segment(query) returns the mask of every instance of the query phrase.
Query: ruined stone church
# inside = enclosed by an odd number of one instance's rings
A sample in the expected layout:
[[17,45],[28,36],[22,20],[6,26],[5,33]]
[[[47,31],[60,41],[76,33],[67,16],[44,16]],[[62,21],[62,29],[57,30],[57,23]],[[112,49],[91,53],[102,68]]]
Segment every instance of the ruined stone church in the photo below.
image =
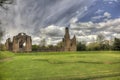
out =
[[66,51],[76,51],[77,50],[76,39],[75,34],[74,37],[71,39],[70,40],[69,29],[67,26],[65,29],[65,34],[63,40],[63,50]]
[[[13,41],[12,42],[10,38],[7,39],[5,44],[6,48],[8,51],[19,52],[28,52],[32,51],[32,41],[31,36],[29,36],[24,33],[19,33],[19,34],[13,37]],[[44,52],[49,51],[76,51],[77,50],[76,39],[75,34],[74,37],[71,39],[70,40],[69,29],[67,26],[65,29],[65,33],[64,37],[62,41],[62,46],[60,47],[47,48],[47,49],[42,48],[38,51],[46,51]]]
[[10,38],[7,39],[5,45],[7,50],[15,52],[28,52],[32,51],[32,41],[31,37],[27,35],[24,33],[19,33],[19,34],[13,37],[13,41],[12,42]]

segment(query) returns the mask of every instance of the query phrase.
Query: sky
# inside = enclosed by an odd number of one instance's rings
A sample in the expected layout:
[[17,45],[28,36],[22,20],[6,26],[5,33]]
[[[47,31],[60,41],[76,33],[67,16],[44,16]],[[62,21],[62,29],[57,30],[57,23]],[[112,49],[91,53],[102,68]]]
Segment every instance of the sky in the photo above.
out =
[[9,7],[7,11],[2,9],[0,9],[0,19],[2,24],[0,26],[5,32],[3,39],[3,43],[9,37],[11,38],[21,32],[23,32],[31,36],[32,38],[33,44],[40,44],[40,42],[44,39],[46,40],[46,44],[48,45],[51,44],[55,44],[61,41],[63,37],[65,32],[64,31],[65,27],[69,27],[70,31],[71,39],[75,34],[78,42],[79,41],[91,42],[96,40],[96,36],[100,34],[104,35],[106,39],[110,40],[111,39],[116,38],[114,37],[120,38],[120,0],[17,0],[11,5],[4,5],[8,7]]

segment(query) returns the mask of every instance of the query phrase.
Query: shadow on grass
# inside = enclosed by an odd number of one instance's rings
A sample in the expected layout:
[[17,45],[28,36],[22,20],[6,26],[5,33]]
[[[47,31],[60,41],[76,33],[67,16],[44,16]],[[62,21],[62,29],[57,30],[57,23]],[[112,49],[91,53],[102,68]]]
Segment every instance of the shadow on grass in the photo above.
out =
[[68,56],[72,58],[74,57],[79,58],[84,58],[88,56]]
[[[112,73],[111,74],[95,75],[95,76],[89,76],[87,77],[85,76],[85,77],[80,77],[80,76],[53,77],[52,78],[51,77],[47,79],[47,80],[97,80],[100,79],[100,80],[105,78],[118,77],[120,76],[120,73],[112,74]],[[46,79],[45,80],[46,80]]]
[[119,64],[120,62],[95,62],[83,61],[72,61],[74,62],[70,61],[61,61],[55,60],[43,59],[32,59],[35,61],[45,61],[51,64],[63,64],[76,63],[80,63],[93,64]]

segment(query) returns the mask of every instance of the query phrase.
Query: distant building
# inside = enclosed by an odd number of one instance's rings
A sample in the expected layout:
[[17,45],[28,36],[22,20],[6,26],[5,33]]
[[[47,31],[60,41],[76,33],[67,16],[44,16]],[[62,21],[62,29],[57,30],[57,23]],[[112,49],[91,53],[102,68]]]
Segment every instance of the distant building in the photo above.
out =
[[65,30],[65,34],[63,40],[63,50],[66,51],[76,51],[77,50],[76,39],[75,34],[74,36],[71,40],[70,37],[69,32],[69,28],[66,27]]

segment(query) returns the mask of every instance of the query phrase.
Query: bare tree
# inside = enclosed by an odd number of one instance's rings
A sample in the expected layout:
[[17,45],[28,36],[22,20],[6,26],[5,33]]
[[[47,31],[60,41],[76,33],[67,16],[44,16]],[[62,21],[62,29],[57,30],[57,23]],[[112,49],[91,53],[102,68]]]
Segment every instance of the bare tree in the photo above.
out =
[[[0,8],[6,10],[9,8],[4,5],[11,4],[12,4],[14,0],[0,0]],[[1,42],[4,32],[2,29],[1,24],[2,24],[0,20],[0,51],[2,49],[3,45],[2,46]]]
[[40,47],[46,46],[46,40],[44,39],[42,39],[40,43]]
[[3,5],[8,4],[12,4],[14,0],[0,0],[0,7],[4,8],[2,9],[8,9]]
[[0,28],[0,43],[2,38],[3,34],[3,31],[1,27]]
[[105,38],[106,37],[102,34],[98,34],[97,36],[97,40],[98,42],[102,42]]
[[[2,8],[6,10],[8,8],[3,6],[6,4],[12,4],[14,0],[0,0],[0,8]],[[0,43],[4,32],[2,29],[1,24],[2,24],[0,20]]]

